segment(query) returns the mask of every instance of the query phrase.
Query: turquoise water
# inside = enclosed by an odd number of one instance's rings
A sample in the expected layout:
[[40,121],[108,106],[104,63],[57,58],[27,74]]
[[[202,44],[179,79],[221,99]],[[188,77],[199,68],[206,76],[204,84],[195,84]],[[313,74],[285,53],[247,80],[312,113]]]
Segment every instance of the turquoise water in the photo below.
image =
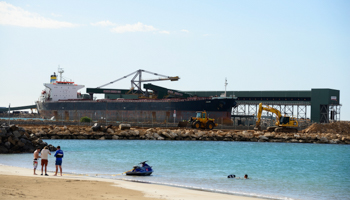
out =
[[[319,199],[323,200],[334,199],[350,199],[350,145],[312,144],[272,143],[237,142],[209,141],[161,141],[139,140],[44,140],[50,144],[60,145],[65,154],[63,161],[63,168],[65,173],[75,173],[114,179],[129,179],[145,182],[155,183],[227,193],[262,197],[276,199],[306,199],[314,200]],[[144,160],[148,160],[149,165],[153,166],[154,174],[149,177],[111,176],[131,169],[135,165]],[[17,154],[15,155],[0,155],[0,164],[31,168],[32,154]],[[250,179],[227,179],[228,174],[234,174],[239,177],[249,174]],[[52,155],[49,159],[49,170],[54,171],[54,159]]]

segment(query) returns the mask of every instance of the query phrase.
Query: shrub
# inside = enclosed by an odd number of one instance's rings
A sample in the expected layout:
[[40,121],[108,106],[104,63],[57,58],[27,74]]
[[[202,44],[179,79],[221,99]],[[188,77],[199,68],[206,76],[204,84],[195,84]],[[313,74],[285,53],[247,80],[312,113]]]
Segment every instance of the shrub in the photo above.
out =
[[87,117],[82,117],[80,120],[80,122],[90,122],[93,120],[91,118]]

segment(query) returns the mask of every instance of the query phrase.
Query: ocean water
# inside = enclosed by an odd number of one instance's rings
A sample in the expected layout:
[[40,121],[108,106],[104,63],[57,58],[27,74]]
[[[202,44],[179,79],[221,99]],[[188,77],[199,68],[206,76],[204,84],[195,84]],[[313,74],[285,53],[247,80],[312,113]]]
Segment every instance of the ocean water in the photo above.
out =
[[[122,179],[161,184],[233,194],[244,195],[276,199],[302,199],[309,200],[350,199],[350,145],[317,144],[271,143],[210,141],[162,141],[140,140],[46,140],[44,141],[55,146],[60,145],[65,154],[62,165],[64,173],[74,173],[113,179]],[[24,154],[0,155],[0,164],[23,167],[32,169],[32,154]],[[153,167],[154,173],[148,177],[136,177],[121,175],[119,174],[131,169],[134,165],[146,160]],[[227,179],[230,173],[242,178],[247,173],[250,179]],[[49,158],[49,171],[54,171],[54,158],[52,154]]]

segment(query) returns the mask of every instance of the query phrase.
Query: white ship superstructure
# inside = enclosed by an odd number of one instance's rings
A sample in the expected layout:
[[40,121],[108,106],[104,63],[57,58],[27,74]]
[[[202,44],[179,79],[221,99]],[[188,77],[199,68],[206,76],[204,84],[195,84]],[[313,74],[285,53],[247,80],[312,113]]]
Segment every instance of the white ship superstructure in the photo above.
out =
[[77,91],[85,87],[84,85],[78,85],[71,81],[68,81],[62,80],[62,73],[64,72],[62,68],[59,68],[58,72],[60,73],[60,81],[57,81],[57,77],[55,72],[51,77],[50,82],[51,83],[44,83],[45,88],[42,92],[40,97],[40,101],[44,102],[45,101],[54,101],[76,99],[80,99],[81,97],[80,93]]

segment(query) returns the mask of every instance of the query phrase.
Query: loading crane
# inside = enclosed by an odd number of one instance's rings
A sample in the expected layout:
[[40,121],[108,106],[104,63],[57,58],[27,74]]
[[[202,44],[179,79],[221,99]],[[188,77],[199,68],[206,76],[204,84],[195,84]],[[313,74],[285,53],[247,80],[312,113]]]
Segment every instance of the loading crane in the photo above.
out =
[[[163,81],[167,80],[174,81],[178,81],[180,78],[177,76],[167,76],[140,69],[132,73],[122,77],[118,79],[105,84],[98,87],[96,88],[101,88],[114,83],[121,80],[126,78],[132,75],[134,75],[134,76],[131,81],[131,87],[130,92],[135,93],[143,94],[144,96],[148,96],[146,91],[143,91],[141,87],[141,83],[144,82]],[[152,79],[144,80],[142,79],[142,72],[148,73],[157,76],[159,76],[160,77],[156,79]],[[138,76],[138,80],[136,79]]]

